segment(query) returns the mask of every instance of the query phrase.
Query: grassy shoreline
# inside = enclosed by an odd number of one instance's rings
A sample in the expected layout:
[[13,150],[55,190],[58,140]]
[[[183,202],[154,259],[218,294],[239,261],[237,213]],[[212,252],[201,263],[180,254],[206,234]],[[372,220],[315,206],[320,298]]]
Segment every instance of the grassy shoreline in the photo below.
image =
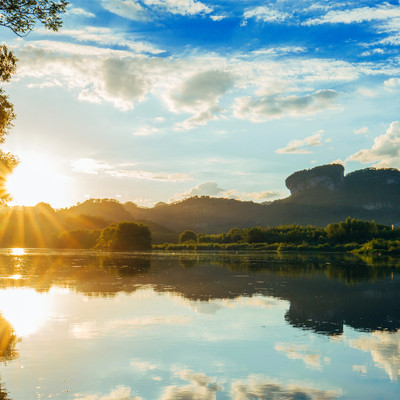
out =
[[296,244],[288,243],[275,243],[271,244],[267,243],[202,243],[188,242],[179,244],[175,243],[153,244],[153,250],[174,251],[262,251],[283,252],[287,251],[306,252],[334,252],[360,254],[400,254],[400,240],[394,240],[374,239],[364,243],[351,243],[339,244],[325,243],[316,245],[305,243]]

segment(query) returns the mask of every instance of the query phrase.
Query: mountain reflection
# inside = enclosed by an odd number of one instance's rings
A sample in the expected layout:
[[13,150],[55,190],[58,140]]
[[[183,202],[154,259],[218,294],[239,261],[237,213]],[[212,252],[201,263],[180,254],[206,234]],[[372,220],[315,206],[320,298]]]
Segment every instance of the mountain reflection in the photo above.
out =
[[[398,270],[392,266],[396,262],[387,258],[369,259],[341,255],[279,254],[232,255],[222,254],[182,254],[178,256],[165,254],[96,253],[82,252],[28,252],[23,255],[0,254],[0,288],[15,287],[29,287],[39,291],[48,291],[52,286],[65,287],[90,296],[110,297],[120,292],[130,293],[144,287],[150,287],[159,292],[173,292],[189,300],[208,301],[215,299],[232,299],[242,296],[265,295],[290,301],[290,306],[285,316],[286,321],[295,327],[312,330],[322,334],[335,335],[342,334],[344,324],[363,331],[395,331],[400,328],[400,283]],[[20,279],[10,279],[14,276]]]

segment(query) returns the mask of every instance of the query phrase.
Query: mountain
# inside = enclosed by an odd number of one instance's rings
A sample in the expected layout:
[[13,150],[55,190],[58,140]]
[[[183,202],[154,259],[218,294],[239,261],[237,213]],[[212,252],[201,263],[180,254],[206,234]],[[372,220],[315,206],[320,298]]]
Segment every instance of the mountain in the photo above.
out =
[[337,164],[331,164],[296,172],[288,177],[285,182],[292,194],[287,198],[264,204],[219,198],[211,198],[206,196],[189,198],[172,204],[158,204],[155,208],[146,209],[124,205],[135,220],[146,220],[155,222],[178,232],[188,229],[204,233],[218,233],[225,232],[234,227],[240,228],[254,226],[273,226],[291,224],[325,226],[330,223],[346,219],[348,216],[366,220],[374,220],[379,223],[390,225],[400,221],[400,171],[396,169],[382,169],[368,168],[344,175],[344,166]]
[[114,199],[89,199],[84,202],[76,205],[67,209],[63,209],[60,213],[71,216],[80,216],[82,215],[96,217],[106,219],[110,221],[117,222],[125,222],[123,221],[132,222],[132,216],[124,207],[121,203]]
[[303,225],[325,226],[330,223],[342,221],[349,217],[366,220],[374,220],[378,223],[390,225],[400,222],[400,171],[396,169],[379,169],[369,168],[353,172],[345,175],[343,165],[333,164],[295,172],[286,179],[285,183],[291,193],[287,198],[266,203],[247,202],[224,198],[194,197],[170,204],[159,202],[152,208],[142,208],[131,202],[122,204],[114,199],[91,199],[69,208],[55,210],[48,204],[40,203],[34,207],[3,207],[0,211],[0,247],[49,247],[64,231],[85,230],[100,230],[112,224],[125,221],[141,223],[148,226],[152,233],[153,243],[177,242],[180,233],[188,229],[200,233],[224,233],[235,227],[242,228],[257,226],[263,227],[296,224]]

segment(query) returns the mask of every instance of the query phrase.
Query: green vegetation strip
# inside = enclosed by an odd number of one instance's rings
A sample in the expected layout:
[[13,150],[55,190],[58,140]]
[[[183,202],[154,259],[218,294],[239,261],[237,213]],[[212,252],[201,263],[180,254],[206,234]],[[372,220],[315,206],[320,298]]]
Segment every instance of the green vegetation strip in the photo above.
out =
[[372,222],[353,219],[349,217],[346,221],[330,224],[323,228],[310,226],[290,225],[267,228],[255,227],[245,229],[233,228],[229,232],[215,235],[197,234],[192,231],[184,231],[179,238],[179,244],[169,243],[158,245],[153,245],[154,250],[176,251],[181,250],[203,251],[211,250],[216,251],[220,250],[229,251],[254,251],[258,250],[271,251],[314,251],[337,252],[370,253],[400,253],[400,229],[394,229],[390,227]]

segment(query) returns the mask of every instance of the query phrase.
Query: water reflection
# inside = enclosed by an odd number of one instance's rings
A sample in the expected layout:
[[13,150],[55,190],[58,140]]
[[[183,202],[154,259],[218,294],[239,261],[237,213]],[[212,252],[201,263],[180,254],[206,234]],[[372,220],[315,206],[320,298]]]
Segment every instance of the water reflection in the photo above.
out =
[[10,249],[10,254],[14,256],[21,256],[25,254],[25,249],[23,248],[14,248]]
[[17,336],[11,324],[5,319],[0,315],[0,362],[6,363],[9,361],[15,360],[19,354],[16,348],[17,344],[20,340]]
[[237,381],[233,383],[231,393],[233,400],[273,399],[298,400],[304,399],[311,400],[332,400],[342,396],[342,390],[338,389],[334,390],[323,390],[313,387],[308,387],[303,383],[293,383],[285,384],[270,378],[267,378],[259,376],[251,376],[246,379]]
[[295,360],[302,360],[306,367],[314,369],[321,370],[323,365],[330,365],[330,358],[326,356],[322,357],[319,353],[312,349],[312,347],[308,345],[300,345],[288,343],[278,343],[274,346],[276,351],[281,352],[286,355],[287,358]]
[[[177,258],[172,256],[142,255],[133,256],[127,253],[107,254],[66,252],[45,254],[29,252],[23,256],[12,257],[0,253],[0,288],[32,287],[36,291],[48,291],[54,286],[70,288],[90,296],[113,297],[119,292],[132,293],[144,286],[152,286],[156,291],[177,293],[185,298],[202,302],[218,299],[232,299],[242,296],[266,295],[288,300],[291,305],[285,316],[286,320],[295,327],[312,330],[319,333],[331,335],[341,335],[345,324],[354,328],[367,331],[380,330],[395,331],[400,328],[400,290],[399,269],[391,267],[387,258],[361,260],[357,257],[330,255],[280,254],[235,256],[222,254],[214,255],[181,255]],[[34,304],[40,299],[31,292],[23,291],[15,294],[19,298],[23,297],[23,303],[32,304],[30,315],[34,316],[44,306]],[[16,302],[11,299],[0,310],[9,307]],[[17,311],[11,309],[9,314],[19,315]]]
[[349,342],[352,347],[371,353],[372,358],[376,366],[384,370],[392,381],[399,381],[400,377],[400,330],[394,333],[384,332],[374,332],[369,336],[363,336],[358,339],[350,340]]
[[11,324],[17,335],[22,337],[36,332],[49,316],[49,305],[45,297],[33,289],[25,288],[12,289],[8,288],[8,289],[0,291],[0,310],[3,315]]
[[[400,308],[400,282],[397,262],[330,255],[276,254],[234,255],[179,255],[78,252],[45,252],[27,250],[23,256],[0,252],[0,309],[1,343],[7,343],[1,356],[7,364],[0,372],[14,400],[50,397],[86,400],[122,400],[221,399],[248,400],[269,398],[284,399],[316,399],[357,398],[356,394],[360,389],[365,394],[359,398],[395,398],[400,396]],[[18,274],[20,279],[9,279]]]
[[[17,344],[21,341],[16,334],[11,324],[5,319],[0,314],[0,362],[6,365],[7,363],[16,359],[20,356],[17,348]],[[0,400],[9,400],[8,393],[7,393],[0,381]]]

